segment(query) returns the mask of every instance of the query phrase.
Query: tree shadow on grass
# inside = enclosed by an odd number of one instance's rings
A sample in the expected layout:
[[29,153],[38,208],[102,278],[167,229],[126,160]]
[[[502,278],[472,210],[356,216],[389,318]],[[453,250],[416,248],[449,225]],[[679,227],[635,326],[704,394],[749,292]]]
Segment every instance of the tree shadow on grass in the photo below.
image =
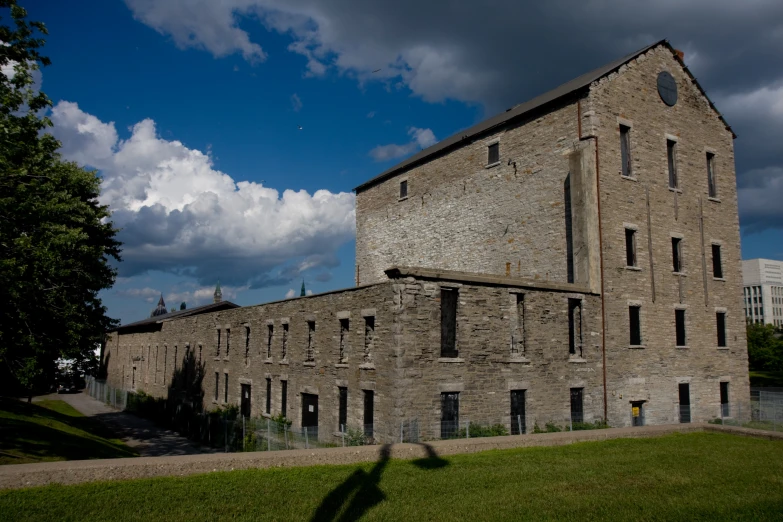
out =
[[[380,457],[369,473],[361,469],[357,469],[345,480],[326,496],[316,510],[310,522],[344,522],[358,520],[372,508],[382,502],[386,497],[379,487],[381,476],[390,458],[391,445],[385,443],[380,450]],[[427,457],[414,460],[413,464],[423,469],[439,469],[448,465],[448,461],[438,456],[433,447],[427,444],[421,444],[425,449]]]

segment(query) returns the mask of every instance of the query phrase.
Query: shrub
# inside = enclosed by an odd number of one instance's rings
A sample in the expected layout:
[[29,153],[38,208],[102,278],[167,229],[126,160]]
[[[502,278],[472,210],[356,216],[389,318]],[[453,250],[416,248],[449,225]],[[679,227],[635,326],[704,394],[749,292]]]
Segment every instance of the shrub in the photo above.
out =
[[[471,438],[475,437],[477,438],[482,437],[503,436],[508,435],[508,431],[503,424],[497,424],[490,426],[483,426],[477,423],[471,422],[468,427],[469,431],[469,435]],[[456,438],[466,438],[467,434],[465,428],[461,428],[456,434]]]

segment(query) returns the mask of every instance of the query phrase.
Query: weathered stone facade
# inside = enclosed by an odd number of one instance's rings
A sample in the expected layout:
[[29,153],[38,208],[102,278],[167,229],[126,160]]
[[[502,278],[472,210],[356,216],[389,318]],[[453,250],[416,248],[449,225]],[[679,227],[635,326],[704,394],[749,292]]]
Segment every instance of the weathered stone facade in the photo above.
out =
[[[169,392],[167,378],[185,348],[203,361],[205,407],[238,402],[242,384],[252,386],[252,415],[266,415],[266,381],[271,378],[270,415],[282,413],[281,388],[285,380],[288,392],[285,414],[298,426],[303,420],[303,394],[316,395],[321,438],[338,431],[339,387],[348,388],[348,425],[367,424],[363,392],[372,390],[375,433],[392,439],[401,426],[416,421],[424,437],[437,438],[444,394],[459,393],[459,419],[512,426],[512,394],[522,392],[526,429],[552,421],[563,424],[574,412],[573,390],[587,422],[606,418],[612,426],[631,425],[633,406],[642,409],[646,424],[678,422],[681,402],[688,400],[691,420],[708,420],[720,415],[720,383],[729,383],[732,404],[748,398],[747,352],[741,306],[740,248],[732,133],[666,42],[631,56],[577,88],[567,89],[515,117],[503,120],[357,188],[357,288],[307,297],[159,322],[145,331],[113,331],[105,349],[112,384],[163,396]],[[660,71],[669,71],[677,84],[679,99],[672,107],[664,103],[655,86]],[[447,330],[443,296],[457,291],[455,331]],[[629,131],[630,171],[622,176],[621,126]],[[631,345],[631,306],[640,313],[640,341]],[[675,151],[677,183],[670,188],[668,151]],[[706,175],[709,160],[717,180],[717,194],[710,194]],[[673,238],[678,239],[682,266],[673,270]],[[448,335],[455,335],[455,352],[443,353],[441,344]],[[499,159],[489,164],[488,147],[498,143]],[[287,356],[282,359],[282,325],[287,324]],[[633,238],[633,262],[628,265],[628,235]],[[713,273],[713,254],[721,256],[717,277]],[[676,316],[685,319],[678,344]],[[407,195],[400,197],[400,181],[406,181]],[[726,326],[720,340],[718,313]],[[226,332],[230,330],[230,352],[225,351]],[[687,400],[681,397],[683,383],[688,383]],[[271,358],[266,355],[271,325]]]

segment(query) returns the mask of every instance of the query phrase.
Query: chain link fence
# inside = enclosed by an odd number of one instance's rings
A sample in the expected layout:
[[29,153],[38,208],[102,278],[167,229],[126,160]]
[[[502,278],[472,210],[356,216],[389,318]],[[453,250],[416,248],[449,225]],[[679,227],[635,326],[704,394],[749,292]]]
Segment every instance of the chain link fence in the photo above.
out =
[[724,403],[720,405],[715,419],[709,422],[715,424],[730,425],[772,431],[783,431],[783,392],[759,390],[755,389],[751,391],[751,398],[749,402]]
[[127,408],[129,392],[121,389],[112,387],[103,381],[98,380],[93,377],[89,376],[85,378],[86,390],[89,396],[114,408],[120,410],[124,410]]

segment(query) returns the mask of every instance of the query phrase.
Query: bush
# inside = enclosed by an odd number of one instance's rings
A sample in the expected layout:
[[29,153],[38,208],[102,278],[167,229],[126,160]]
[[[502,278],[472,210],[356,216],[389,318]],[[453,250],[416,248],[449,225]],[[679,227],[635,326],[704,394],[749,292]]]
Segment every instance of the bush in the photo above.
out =
[[[508,430],[501,424],[497,424],[490,426],[483,426],[477,423],[471,422],[468,427],[469,431],[469,436],[473,438],[499,436],[503,436],[508,435]],[[465,428],[461,428],[456,434],[456,438],[466,438],[467,434]]]
[[592,423],[586,422],[576,422],[572,423],[571,428],[572,431],[590,430],[601,429],[608,429],[609,425],[603,420],[598,420]]
[[564,431],[559,426],[550,421],[545,424],[545,428],[543,430],[535,421],[533,431],[534,434],[559,432]]

